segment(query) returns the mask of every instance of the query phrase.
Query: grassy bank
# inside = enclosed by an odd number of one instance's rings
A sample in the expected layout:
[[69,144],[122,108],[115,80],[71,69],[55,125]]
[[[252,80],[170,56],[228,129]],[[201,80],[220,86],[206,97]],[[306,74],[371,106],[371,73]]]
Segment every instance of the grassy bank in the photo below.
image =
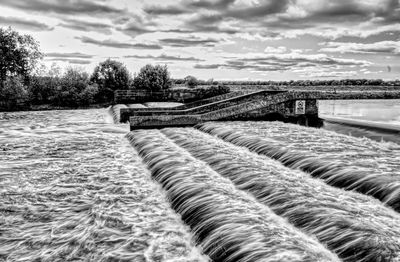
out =
[[49,104],[37,105],[31,105],[21,106],[9,109],[4,108],[0,108],[0,112],[9,112],[30,111],[39,111],[60,110],[64,110],[85,109],[94,109],[105,108],[111,105],[108,103],[95,103],[97,104],[93,104],[82,106],[73,106],[75,107],[67,106],[58,106]]

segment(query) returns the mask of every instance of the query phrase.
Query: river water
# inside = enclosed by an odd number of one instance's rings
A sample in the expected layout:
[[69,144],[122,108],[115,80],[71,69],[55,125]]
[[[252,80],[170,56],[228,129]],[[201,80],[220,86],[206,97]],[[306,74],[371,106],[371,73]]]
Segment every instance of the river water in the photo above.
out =
[[134,149],[130,146],[125,137],[129,130],[128,125],[115,125],[106,109],[100,110],[86,110],[4,113],[0,113],[0,261],[208,261],[193,244],[191,234],[180,218],[171,209],[164,193],[156,183],[151,180],[149,172]]
[[400,100],[396,99],[391,100],[323,100],[319,101],[319,114],[322,119],[325,119],[324,124],[324,128],[328,130],[332,130],[339,133],[360,137],[367,137],[374,140],[381,141],[388,141],[400,143]]
[[[194,243],[192,232],[170,206],[171,196],[151,179],[150,171],[126,138],[129,128],[127,124],[114,124],[112,113],[105,109],[0,113],[0,261],[183,261],[210,261]],[[249,168],[254,171],[266,163],[266,158],[254,167],[255,155],[242,148],[230,146],[227,154],[218,162],[211,162],[216,146],[228,147],[226,143],[212,142],[210,137],[192,129],[182,129],[179,139],[178,130],[142,131],[141,137],[148,137],[148,142],[142,145],[133,131],[131,140],[137,140],[139,147],[152,146],[160,157],[168,152],[160,146],[170,140],[172,156],[166,160],[182,162],[182,169],[171,169],[177,176],[183,170],[188,173],[181,178],[196,188],[198,184],[225,199],[219,204],[235,216],[230,219],[240,219],[241,227],[235,227],[235,223],[223,219],[222,227],[231,226],[232,230],[216,231],[208,247],[211,250],[224,234],[237,245],[237,250],[242,250],[243,243],[237,240],[239,234],[250,248],[255,243],[264,245],[265,240],[254,242],[253,236],[246,233],[255,226],[251,220],[242,220],[243,213],[237,203],[245,201],[255,207],[253,217],[260,223],[271,216],[277,225],[284,224],[285,234],[320,247],[318,243],[314,243],[312,230],[307,235],[278,218],[267,208],[262,209],[258,207],[260,201],[243,193],[244,188],[235,188],[227,174],[223,180],[221,174],[200,166],[196,169],[201,175],[198,180],[192,179],[194,163],[201,163],[200,158],[217,168],[217,164],[230,159],[230,155],[241,154],[235,161],[246,160]],[[357,138],[329,131],[275,122],[226,122],[213,124],[233,131],[270,139],[278,146],[299,154],[338,163],[344,167],[353,167],[378,177],[389,179],[394,193],[400,192],[398,155],[400,151],[399,144],[373,141],[367,138]],[[324,128],[357,136],[365,136],[379,140],[396,140],[399,136],[386,130],[387,124],[394,126],[400,123],[399,110],[398,101],[373,102],[329,101],[320,103],[321,116],[333,121],[325,121]],[[262,170],[263,174],[272,174],[274,179],[282,179],[284,171],[288,174],[285,178],[291,181],[294,172],[302,177],[297,190],[313,205],[318,204],[316,193],[307,195],[309,191],[303,186],[305,179],[322,193],[332,190],[332,196],[345,195],[297,171],[292,171],[277,161],[269,161]],[[397,226],[400,217],[371,197],[357,201],[358,197],[348,197],[356,206],[365,201],[376,207],[370,210],[385,210],[370,217],[374,222],[365,232],[384,222],[388,224],[388,236],[394,222]],[[212,157],[208,159],[200,151],[197,159],[185,157],[191,149],[194,153],[201,145],[210,147],[205,149]],[[367,128],[357,127],[339,123],[344,119],[355,121],[374,122]],[[255,251],[265,250],[263,246],[258,249],[245,249],[250,258]],[[319,211],[309,217],[307,221],[319,221]],[[387,211],[394,219],[378,218]],[[373,247],[381,252],[387,245],[380,244]],[[192,145],[196,132],[199,136],[198,145]],[[321,203],[318,207],[330,208],[331,204]],[[273,186],[271,192],[276,196],[278,186]],[[237,204],[224,207],[227,200]],[[284,217],[290,220],[290,213],[281,213]],[[400,243],[397,234],[393,246]],[[300,254],[315,255],[309,250]],[[158,140],[161,145],[151,144]],[[172,153],[181,152],[181,157]],[[379,129],[381,124],[386,131]],[[276,239],[283,236],[278,233]],[[332,234],[332,241],[337,238]],[[292,247],[285,247],[290,252]],[[162,170],[167,168],[160,164]],[[221,211],[217,208],[213,212]]]

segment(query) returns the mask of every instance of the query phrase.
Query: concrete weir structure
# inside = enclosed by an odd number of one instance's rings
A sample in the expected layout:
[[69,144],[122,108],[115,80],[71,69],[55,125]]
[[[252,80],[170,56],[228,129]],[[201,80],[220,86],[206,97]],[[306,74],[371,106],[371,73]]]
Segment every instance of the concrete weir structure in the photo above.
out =
[[293,122],[297,122],[301,124],[315,126],[320,122],[318,115],[318,100],[370,99],[400,99],[400,91],[257,91],[252,93],[234,92],[198,101],[181,106],[172,108],[122,108],[120,112],[121,122],[129,121],[131,129],[158,128],[176,126],[189,126],[208,121],[259,120],[281,120]]

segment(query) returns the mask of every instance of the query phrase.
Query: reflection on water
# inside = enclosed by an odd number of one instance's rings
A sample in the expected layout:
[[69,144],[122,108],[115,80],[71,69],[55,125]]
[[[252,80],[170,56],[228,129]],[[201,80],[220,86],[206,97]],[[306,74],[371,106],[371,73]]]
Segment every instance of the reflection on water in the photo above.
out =
[[323,128],[328,130],[332,130],[344,134],[360,137],[367,137],[379,141],[385,141],[400,142],[400,100],[396,99],[391,100],[323,100],[319,101],[319,116],[325,120]]
[[396,99],[391,100],[323,100],[319,101],[319,114],[322,115],[342,117],[363,120],[380,122],[397,124],[400,125],[400,100]]
[[189,231],[175,213],[171,210],[163,192],[150,179],[149,173],[134,150],[126,140],[125,135],[130,130],[127,125],[115,125],[105,110],[72,110],[61,111],[0,113],[0,261],[205,261],[197,248],[191,243]]

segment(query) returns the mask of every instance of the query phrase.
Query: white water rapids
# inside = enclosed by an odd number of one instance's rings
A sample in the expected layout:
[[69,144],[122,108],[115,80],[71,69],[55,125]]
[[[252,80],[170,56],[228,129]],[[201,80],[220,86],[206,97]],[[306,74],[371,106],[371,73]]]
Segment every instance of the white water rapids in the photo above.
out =
[[[117,124],[119,104],[110,115],[105,109],[34,112],[0,113],[0,261],[136,261],[140,262],[177,261],[210,261],[200,247],[216,262],[243,261],[338,261],[337,255],[344,261],[398,261],[400,254],[398,227],[399,221],[398,205],[385,199],[399,200],[399,144],[348,136],[329,131],[276,122],[211,122],[196,127],[202,131],[191,128],[134,131],[127,136],[129,125]],[[257,146],[275,146],[297,155],[309,156],[306,164],[335,163],[344,168],[354,168],[374,178],[373,182],[388,194],[381,198],[344,190],[346,185],[331,185],[329,179],[320,179],[289,165],[285,166],[268,155],[246,148],[255,146],[251,137],[259,138]],[[349,177],[360,177],[350,172]]]
[[208,261],[194,245],[188,229],[170,207],[164,193],[157,184],[150,180],[150,174],[124,136],[130,131],[128,125],[115,125],[106,110],[81,110],[34,112],[0,113],[0,261]]

